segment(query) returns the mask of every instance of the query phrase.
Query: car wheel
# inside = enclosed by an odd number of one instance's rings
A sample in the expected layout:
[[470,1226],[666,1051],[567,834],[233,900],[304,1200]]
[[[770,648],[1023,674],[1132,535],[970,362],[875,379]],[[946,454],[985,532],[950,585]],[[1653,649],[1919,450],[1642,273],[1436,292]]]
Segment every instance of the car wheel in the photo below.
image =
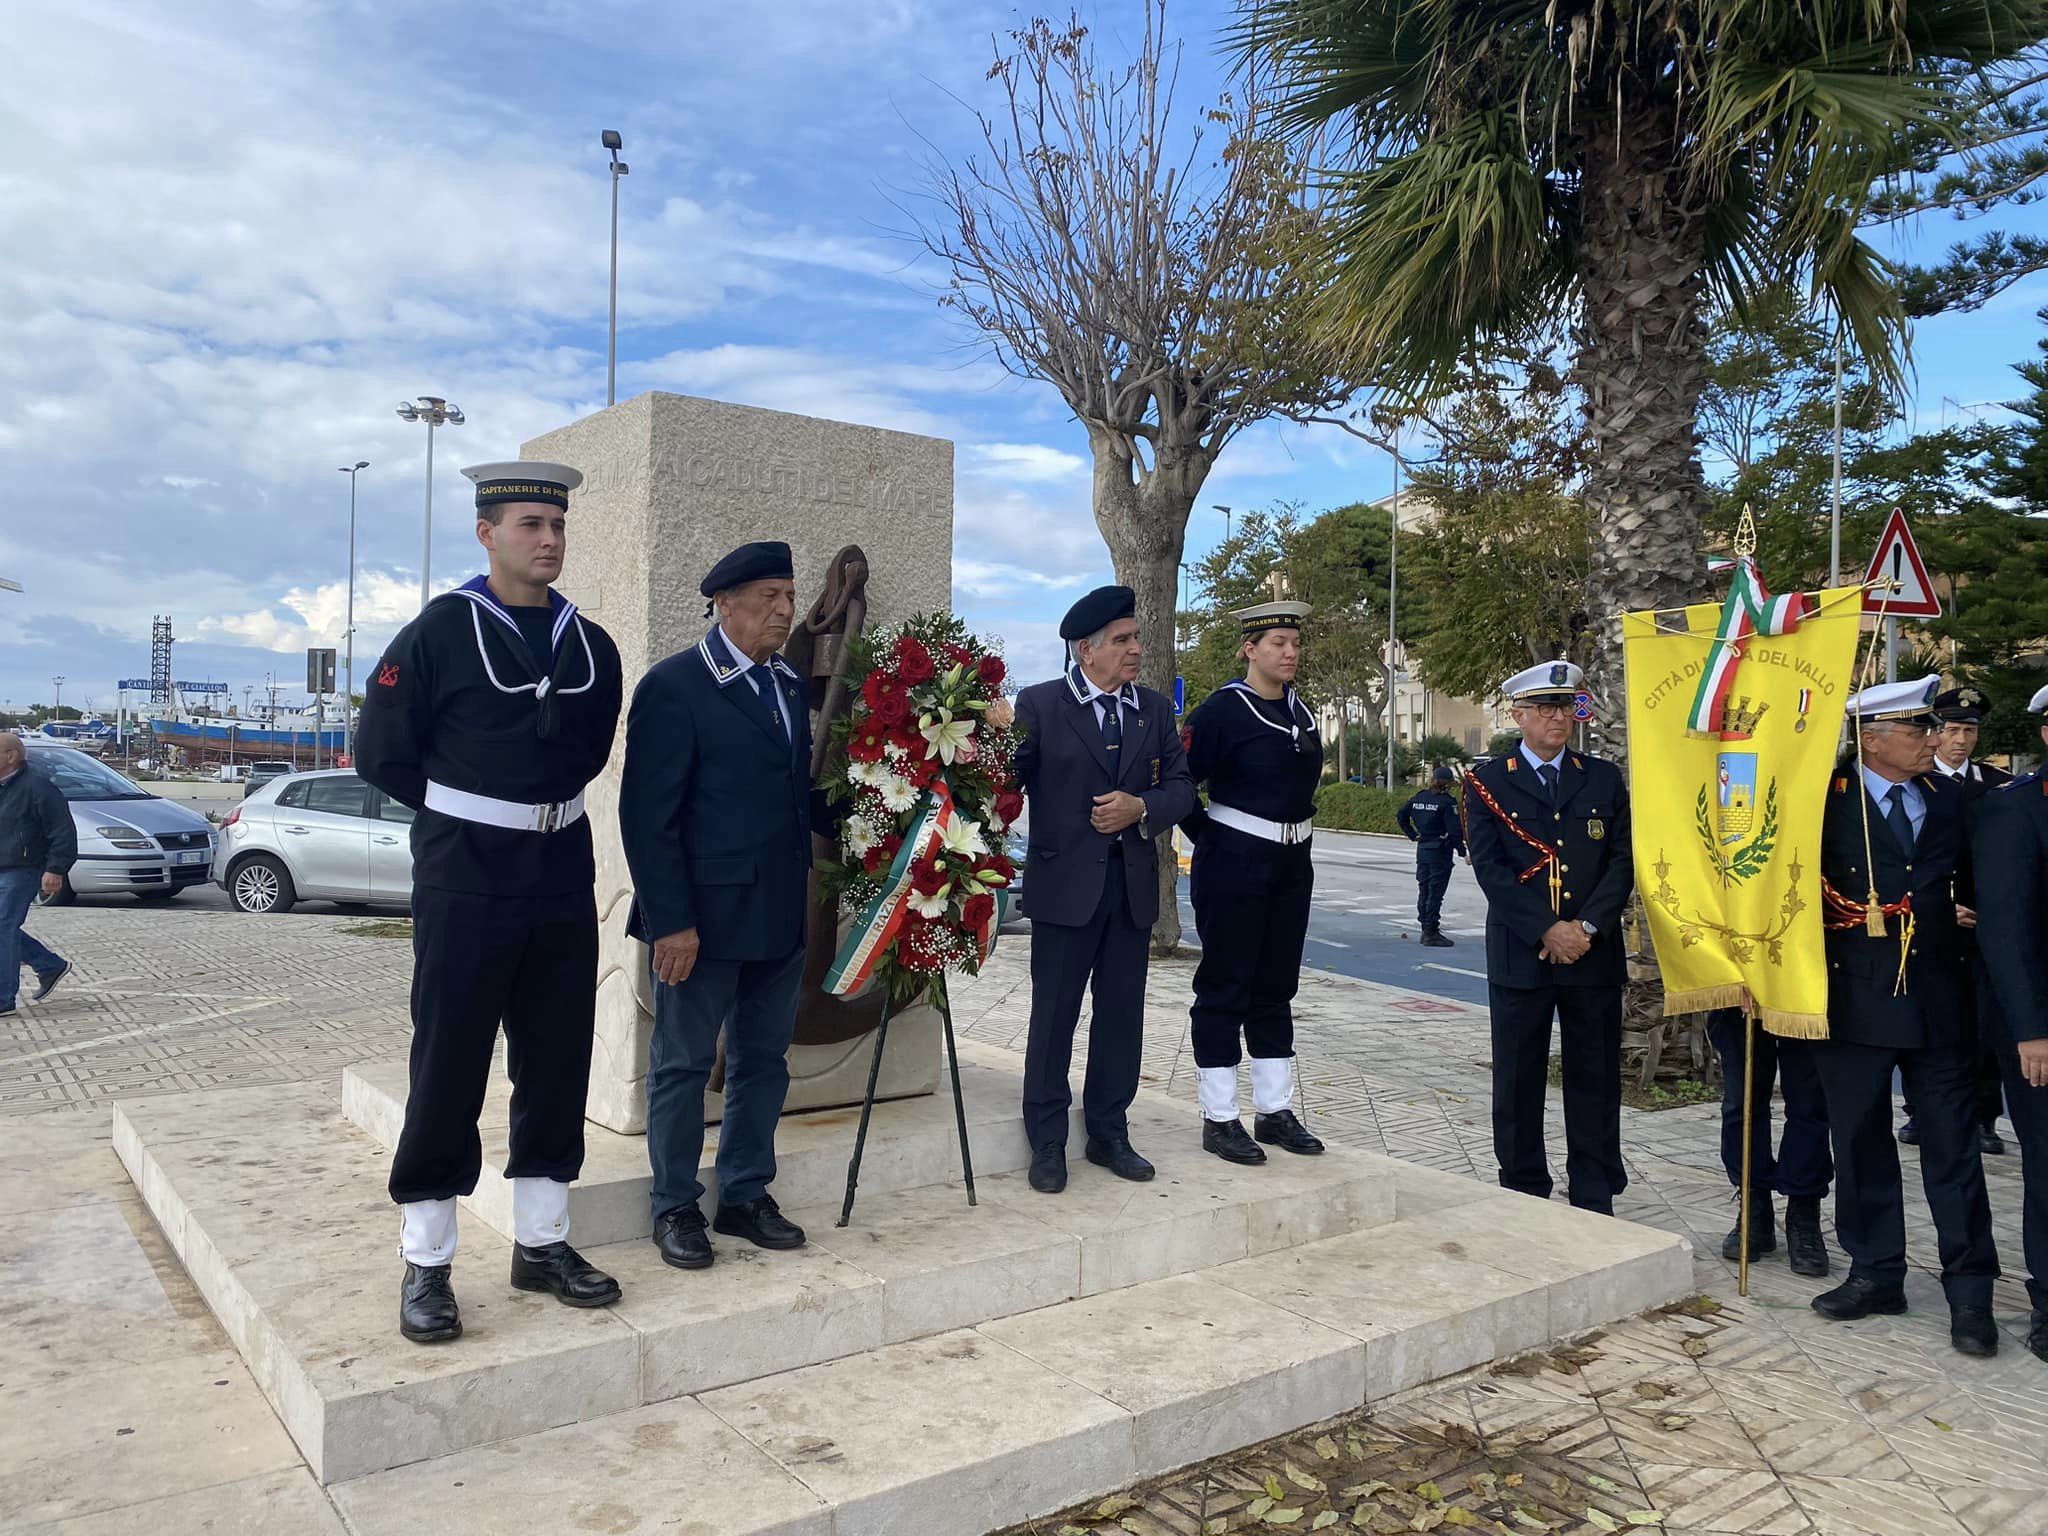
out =
[[281,914],[289,911],[295,902],[295,892],[289,873],[280,862],[266,855],[254,855],[235,867],[229,875],[228,888],[232,902],[238,910],[253,914]]
[[144,890],[134,893],[139,900],[153,902],[167,902],[179,895],[183,887],[172,887],[168,888]]

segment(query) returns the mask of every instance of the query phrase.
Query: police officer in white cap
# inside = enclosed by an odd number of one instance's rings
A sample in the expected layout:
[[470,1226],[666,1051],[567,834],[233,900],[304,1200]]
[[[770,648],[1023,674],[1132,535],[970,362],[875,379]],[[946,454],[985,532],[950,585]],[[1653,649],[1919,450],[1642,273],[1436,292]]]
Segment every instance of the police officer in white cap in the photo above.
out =
[[[1189,772],[1210,791],[1209,805],[1184,823],[1196,843],[1189,884],[1203,955],[1195,976],[1191,1024],[1205,1149],[1231,1162],[1255,1166],[1267,1160],[1259,1142],[1308,1156],[1325,1150],[1294,1113],[1295,1062],[1291,1002],[1297,990],[1314,883],[1311,843],[1315,791],[1320,781],[1324,755],[1313,714],[1294,691],[1306,605],[1282,600],[1237,611],[1246,676],[1217,688],[1190,714],[1185,733]],[[1237,1095],[1240,1039],[1249,1051],[1256,1141],[1242,1128]]]
[[359,775],[412,813],[414,953],[410,1093],[388,1187],[402,1211],[400,1333],[420,1344],[454,1340],[463,1330],[450,1276],[456,1245],[456,1198],[473,1192],[482,1166],[477,1122],[501,1025],[513,1087],[506,1176],[513,1182],[512,1286],[587,1308],[615,1302],[620,1288],[568,1246],[568,1184],[579,1175],[598,968],[593,852],[582,792],[609,758],[622,702],[621,658],[609,636],[552,588],[565,562],[567,504],[582,475],[564,464],[522,461],[477,465],[463,471],[476,485],[476,537],[488,554],[488,572],[431,601],[388,647],[367,689],[356,743]]
[[[2031,1312],[2025,1344],[2036,1357],[2048,1363],[2048,774],[2037,772],[1994,789],[1974,804],[1972,842],[1978,910],[1977,935],[1992,1004],[1982,1014],[2003,1070],[2006,1101],[2020,1148],[2023,1182],[2023,1239]],[[2048,686],[2033,694],[2028,706],[2048,747]]]
[[1869,687],[1846,701],[1855,746],[1832,776],[1823,814],[1820,868],[1829,980],[1828,1037],[1811,1048],[1825,1094],[1836,1168],[1836,1227],[1852,1265],[1845,1283],[1812,1299],[1814,1310],[1837,1322],[1905,1311],[1907,1266],[1901,1170],[1892,1128],[1892,1079],[1897,1071],[1915,1102],[1921,1138],[1921,1179],[1936,1231],[1954,1348],[1977,1357],[1996,1353],[1998,1334],[1989,1308],[1998,1265],[1973,1115],[1973,1044],[1960,925],[1973,923],[1963,789],[1932,771],[1935,678]]
[[1465,775],[1465,839],[1472,868],[1488,901],[1486,945],[1492,1037],[1494,1138],[1501,1186],[1547,1199],[1554,1188],[1545,1153],[1544,1112],[1552,1018],[1560,1025],[1569,1197],[1572,1205],[1609,1215],[1627,1181],[1620,1150],[1620,1042],[1625,964],[1620,918],[1633,889],[1628,791],[1617,765],[1568,748],[1582,669],[1559,660],[1529,668],[1501,685],[1522,740],[1513,751]]

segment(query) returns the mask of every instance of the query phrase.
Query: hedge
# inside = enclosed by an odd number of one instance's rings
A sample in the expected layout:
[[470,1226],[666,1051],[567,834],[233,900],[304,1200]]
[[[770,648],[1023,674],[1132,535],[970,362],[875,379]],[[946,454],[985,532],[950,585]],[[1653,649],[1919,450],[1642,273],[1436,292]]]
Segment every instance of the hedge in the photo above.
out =
[[1346,782],[1332,782],[1319,787],[1315,797],[1315,819],[1318,826],[1327,829],[1400,835],[1395,813],[1415,792],[1415,786],[1404,786],[1393,790]]

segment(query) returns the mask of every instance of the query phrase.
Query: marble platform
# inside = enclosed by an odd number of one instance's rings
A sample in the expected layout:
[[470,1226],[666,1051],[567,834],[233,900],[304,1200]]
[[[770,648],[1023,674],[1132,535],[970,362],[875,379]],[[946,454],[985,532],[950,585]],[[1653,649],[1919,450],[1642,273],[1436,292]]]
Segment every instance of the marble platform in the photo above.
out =
[[[388,1155],[327,1090],[264,1087],[133,1101],[115,1110],[115,1146],[145,1201],[302,1452],[360,1536],[435,1526],[442,1536],[500,1530],[509,1508],[526,1528],[802,1533],[959,1533],[989,1530],[1666,1301],[1690,1289],[1690,1252],[1680,1239],[1356,1151],[1238,1169],[1200,1153],[1194,1118],[1183,1106],[1141,1095],[1132,1134],[1161,1170],[1153,1184],[1127,1185],[1075,1157],[1066,1194],[1041,1197],[976,1133],[980,1204],[969,1210],[956,1178],[919,1178],[941,1154],[921,1145],[944,1098],[879,1106],[854,1225],[832,1227],[852,1126],[784,1125],[785,1177],[813,1182],[782,1202],[813,1238],[806,1251],[771,1255],[717,1237],[718,1263],[702,1273],[668,1271],[645,1240],[578,1244],[623,1283],[621,1304],[579,1313],[505,1285],[510,1245],[483,1221],[466,1220],[455,1272],[467,1333],[456,1345],[422,1349],[396,1336],[395,1217],[382,1189]],[[984,1123],[994,1125],[1013,1058],[978,1052],[968,1066]],[[380,1072],[351,1074],[357,1096]]]

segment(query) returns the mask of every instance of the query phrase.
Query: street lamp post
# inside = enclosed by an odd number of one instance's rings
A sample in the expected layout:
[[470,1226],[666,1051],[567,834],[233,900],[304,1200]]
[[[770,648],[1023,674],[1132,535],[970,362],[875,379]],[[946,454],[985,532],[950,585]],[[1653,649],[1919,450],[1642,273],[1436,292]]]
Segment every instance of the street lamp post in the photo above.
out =
[[356,502],[357,476],[361,469],[368,466],[368,461],[358,461],[352,466],[338,467],[338,471],[347,474],[350,480],[349,507],[348,572],[345,626],[344,751],[353,765],[352,724],[353,678],[353,604],[355,569]]
[[421,605],[423,610],[430,598],[431,550],[431,533],[434,429],[441,425],[463,425],[466,419],[458,407],[439,397],[420,396],[416,403],[406,402],[397,407],[397,414],[407,422],[423,422],[428,428],[424,534],[421,588]]
[[1214,509],[1222,513],[1226,520],[1226,531],[1225,544],[1229,543],[1231,537],[1232,521],[1232,507],[1222,504],[1213,504]]
[[55,695],[55,702],[53,708],[53,718],[61,723],[61,689],[67,677],[63,675],[58,675],[51,678]]
[[1388,696],[1386,762],[1386,784],[1390,791],[1394,784],[1396,696],[1396,667],[1398,653],[1396,603],[1397,597],[1398,530],[1402,474],[1399,444],[1399,430],[1397,426],[1392,434],[1392,455],[1395,475],[1390,517],[1389,601],[1389,635],[1387,657],[1387,688]]
[[610,155],[611,191],[611,218],[607,398],[607,407],[616,402],[616,341],[619,187],[620,181],[629,171],[629,166],[618,157],[623,138],[617,131],[608,129],[601,132],[601,145]]

